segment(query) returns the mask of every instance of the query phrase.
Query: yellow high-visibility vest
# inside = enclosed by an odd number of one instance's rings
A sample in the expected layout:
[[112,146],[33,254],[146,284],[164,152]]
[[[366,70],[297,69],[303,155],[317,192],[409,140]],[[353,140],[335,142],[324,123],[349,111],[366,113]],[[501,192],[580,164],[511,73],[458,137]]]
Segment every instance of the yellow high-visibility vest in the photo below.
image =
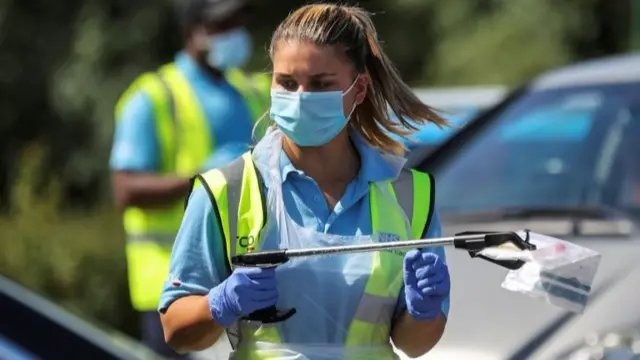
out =
[[[174,63],[161,66],[158,71],[146,73],[137,78],[123,94],[116,105],[115,111],[117,120],[123,106],[133,93],[141,91],[148,95],[152,103],[154,119],[160,154],[160,173],[189,177],[196,173],[215,149],[215,139],[211,138],[210,126],[190,84]],[[180,225],[184,209],[183,201],[178,201],[167,208],[150,210],[133,207],[125,209],[123,217],[127,240],[126,249],[130,294],[133,307],[140,311],[156,311],[164,282],[168,273],[171,248]],[[250,104],[257,101],[257,93],[246,85],[238,91],[247,93],[246,99]]]
[[[230,274],[232,270],[231,257],[259,248],[260,235],[266,219],[266,212],[262,181],[249,152],[225,167],[209,171],[196,177],[194,181],[194,187],[201,185],[205,187],[213,204],[225,243],[227,268]],[[371,273],[345,341],[345,359],[398,359],[390,343],[390,326],[396,302],[403,284],[402,273],[403,257],[391,252],[374,252]],[[370,206],[373,234],[386,233],[399,235],[401,240],[422,237],[429,225],[433,213],[434,181],[431,175],[413,170],[403,170],[396,180],[377,183],[370,186]],[[240,336],[229,336],[238,358],[247,359],[270,359],[269,355],[257,349],[255,345],[257,341],[275,343],[282,342],[276,327],[259,327],[243,322],[234,331],[239,331]],[[253,247],[242,246],[240,239],[251,236],[255,242]],[[371,347],[374,352],[364,355],[361,350]],[[410,222],[410,234],[407,230],[405,216]],[[349,348],[358,349],[349,357]],[[402,212],[394,210],[399,204]]]
[[241,93],[247,102],[253,118],[254,122],[261,118],[266,112],[270,105],[271,74],[266,73],[259,73],[247,74],[238,68],[230,69],[225,72],[225,79],[235,88]]

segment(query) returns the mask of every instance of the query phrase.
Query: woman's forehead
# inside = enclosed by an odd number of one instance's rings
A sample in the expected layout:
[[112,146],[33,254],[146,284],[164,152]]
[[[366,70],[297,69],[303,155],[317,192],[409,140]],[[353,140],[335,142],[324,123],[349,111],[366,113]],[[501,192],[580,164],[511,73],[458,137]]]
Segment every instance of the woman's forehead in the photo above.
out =
[[344,54],[338,46],[320,46],[305,42],[287,41],[279,44],[275,47],[273,57],[273,73],[303,76],[309,76],[319,74],[334,74],[337,76],[344,75],[348,76],[351,72],[352,66],[346,59]]

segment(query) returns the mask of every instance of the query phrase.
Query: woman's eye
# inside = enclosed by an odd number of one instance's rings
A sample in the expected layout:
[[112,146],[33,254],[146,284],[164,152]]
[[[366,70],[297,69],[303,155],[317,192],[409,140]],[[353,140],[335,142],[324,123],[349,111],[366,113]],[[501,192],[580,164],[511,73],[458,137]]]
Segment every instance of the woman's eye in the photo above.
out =
[[297,84],[295,81],[291,80],[280,80],[279,83],[283,88],[289,91],[293,91],[297,90],[298,85]]
[[311,84],[311,88],[316,91],[320,91],[330,89],[333,84],[329,82],[323,82],[317,81],[319,82],[314,82]]

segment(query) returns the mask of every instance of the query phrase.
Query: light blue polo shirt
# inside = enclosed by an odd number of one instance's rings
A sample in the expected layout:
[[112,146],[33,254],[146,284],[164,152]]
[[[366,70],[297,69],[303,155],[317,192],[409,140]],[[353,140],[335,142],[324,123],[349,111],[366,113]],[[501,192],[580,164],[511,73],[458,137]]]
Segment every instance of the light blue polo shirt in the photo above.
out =
[[[248,107],[240,93],[222,78],[216,79],[206,72],[185,52],[181,52],[176,55],[175,62],[178,69],[186,78],[192,88],[209,124],[209,130],[215,145],[214,152],[202,169],[207,169],[241,155],[251,141],[253,122]],[[148,95],[142,91],[138,91],[124,104],[116,126],[111,154],[110,165],[113,170],[146,171],[157,171],[160,167],[160,154],[152,103]]]
[[[394,176],[396,171],[386,164],[380,153],[370,148],[356,136],[355,143],[361,157],[361,168],[357,177],[348,185],[342,198],[332,212],[328,207],[320,189],[313,180],[294,167],[286,155],[282,152],[280,163],[284,201],[288,214],[296,223],[323,233],[343,235],[369,235],[372,231],[369,203],[369,182],[384,180]],[[209,197],[203,187],[198,187],[191,195],[172,253],[169,276],[162,293],[158,310],[162,311],[178,298],[194,294],[205,295],[227,277],[225,267],[222,240],[219,234],[218,225]],[[280,298],[302,294],[319,302],[326,311],[300,311],[284,323],[277,325],[284,343],[343,343],[347,332],[336,330],[349,328],[349,322],[353,317],[365,284],[361,283],[348,284],[343,280],[330,286],[331,292],[316,289],[305,281],[305,277],[323,276],[306,271],[295,273],[295,294],[280,294]],[[441,237],[439,216],[435,212],[431,224],[424,237]],[[263,246],[267,249],[278,247],[277,239],[267,237]],[[406,308],[402,291],[396,307],[397,315]],[[444,259],[444,249],[440,247],[422,250],[435,252]],[[448,315],[449,303],[448,297],[442,304],[443,314]],[[328,319],[326,314],[342,313],[339,319]],[[264,163],[256,162],[259,169],[264,168]],[[255,158],[261,158],[264,154],[255,153]],[[348,296],[351,291],[359,296]],[[348,311],[337,310],[337,306]]]

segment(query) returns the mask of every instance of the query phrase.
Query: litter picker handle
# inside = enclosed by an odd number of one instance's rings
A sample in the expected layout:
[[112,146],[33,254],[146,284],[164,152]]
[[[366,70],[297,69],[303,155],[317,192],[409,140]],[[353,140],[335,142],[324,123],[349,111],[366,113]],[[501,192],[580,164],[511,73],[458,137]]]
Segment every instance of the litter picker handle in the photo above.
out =
[[[266,268],[273,267],[280,265],[288,261],[286,250],[275,250],[237,255],[232,258],[232,264],[238,266],[249,266]],[[248,315],[241,318],[241,320],[259,322],[263,324],[271,324],[285,321],[294,315],[298,311],[294,308],[286,309],[278,309],[275,305],[260,309],[255,311]]]
[[298,311],[294,308],[283,310],[277,309],[277,306],[272,306],[257,310],[242,319],[243,320],[252,321],[256,321],[264,324],[268,324],[286,321],[288,319],[294,315]]
[[272,250],[255,252],[251,252],[233,256],[231,260],[232,264],[236,266],[251,267],[261,267],[265,268],[277,266],[286,263],[289,259],[286,248],[279,250]]

